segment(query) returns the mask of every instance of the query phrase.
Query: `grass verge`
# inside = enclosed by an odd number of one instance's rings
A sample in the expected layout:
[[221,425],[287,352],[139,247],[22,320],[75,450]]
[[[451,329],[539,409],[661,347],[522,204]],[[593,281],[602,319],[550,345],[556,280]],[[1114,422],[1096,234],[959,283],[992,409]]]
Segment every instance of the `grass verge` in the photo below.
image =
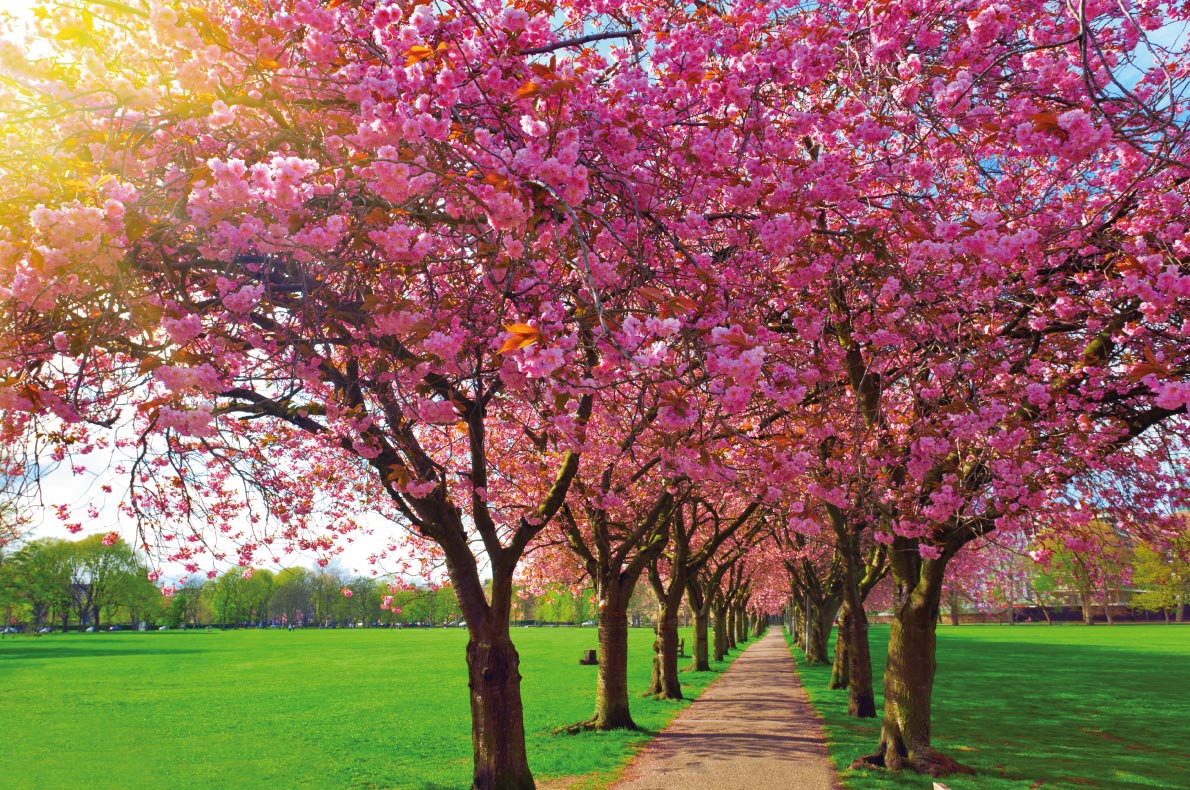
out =
[[[1171,790],[1190,787],[1190,627],[1152,625],[1082,626],[987,625],[983,626],[940,626],[933,717],[933,745],[977,770],[976,777],[950,777],[943,781],[952,790]],[[932,786],[927,776],[846,770],[855,757],[874,751],[879,737],[879,720],[857,720],[846,717],[847,691],[828,691],[830,666],[808,666],[799,660],[797,669],[812,702],[824,718],[830,754],[848,790],[919,790]],[[873,626],[870,632],[878,708],[886,653],[888,626]]]
[[[0,786],[7,788],[262,788],[460,788],[470,784],[471,759],[465,652],[466,632],[458,629],[358,630],[270,630],[71,634],[0,641],[0,721],[5,722],[0,759]],[[577,787],[604,786],[651,735],[645,733],[595,733],[552,735],[553,729],[589,717],[593,708],[596,669],[576,663],[583,649],[596,647],[595,628],[516,629],[514,636],[522,660],[523,694],[530,763],[538,779],[584,775]],[[643,628],[629,631],[630,682],[634,719],[647,730],[658,731],[686,704],[642,698],[650,677],[653,633]],[[697,696],[718,673],[682,673],[683,688],[689,697]]]

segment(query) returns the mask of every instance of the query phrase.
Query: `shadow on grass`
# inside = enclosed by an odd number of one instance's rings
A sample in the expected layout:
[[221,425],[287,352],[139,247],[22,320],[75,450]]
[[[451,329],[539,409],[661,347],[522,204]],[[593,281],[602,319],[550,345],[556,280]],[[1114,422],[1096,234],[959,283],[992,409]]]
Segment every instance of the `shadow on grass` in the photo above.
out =
[[[1190,705],[1190,633],[1185,638],[1187,651],[1146,646],[1144,631],[1111,635],[1111,639],[1131,639],[1129,645],[1060,644],[1071,636],[1043,629],[1019,629],[1020,638],[1006,640],[1004,631],[969,629],[940,631],[933,720],[934,746],[976,769],[976,778],[953,777],[945,781],[951,790],[1068,789],[1131,790],[1190,787],[1190,731],[1185,714]],[[833,760],[843,769],[856,757],[874,750],[879,736],[879,720],[860,721],[846,718],[847,691],[827,691],[830,667],[798,665],[802,680],[825,720]],[[846,786],[855,790],[922,787],[922,776],[897,776],[865,771],[843,771]],[[872,628],[872,650],[876,691],[881,690],[887,628]]]

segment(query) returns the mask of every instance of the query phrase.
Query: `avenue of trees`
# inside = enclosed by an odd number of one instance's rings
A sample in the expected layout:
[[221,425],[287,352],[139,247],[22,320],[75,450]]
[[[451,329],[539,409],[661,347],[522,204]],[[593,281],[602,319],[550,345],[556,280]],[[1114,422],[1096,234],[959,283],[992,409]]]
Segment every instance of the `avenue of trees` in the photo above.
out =
[[[1183,585],[1190,353],[1190,158],[1187,142],[1188,41],[1168,38],[1190,21],[1186,3],[889,2],[710,2],[202,0],[180,5],[104,0],[42,13],[29,46],[0,42],[0,434],[7,482],[35,490],[42,460],[76,467],[110,456],[124,493],[112,491],[154,565],[216,576],[207,600],[225,617],[257,617],[286,585],[256,569],[297,550],[325,566],[363,535],[382,544],[374,560],[445,568],[467,635],[475,788],[529,788],[517,653],[509,631],[521,592],[592,589],[600,655],[593,714],[574,729],[634,728],[626,684],[628,606],[641,587],[657,599],[653,694],[680,697],[676,617],[684,601],[696,618],[692,666],[701,667],[786,607],[811,660],[826,660],[830,623],[839,621],[832,686],[846,691],[852,716],[881,716],[881,738],[860,764],[941,775],[967,769],[931,742],[936,629],[946,599],[974,595],[997,566],[1031,551],[1058,587],[1122,585],[1125,553],[1154,596]],[[875,699],[867,634],[870,609],[892,612],[881,709]],[[62,524],[78,532],[86,516],[60,507]],[[373,594],[341,588],[338,595],[360,608]]]

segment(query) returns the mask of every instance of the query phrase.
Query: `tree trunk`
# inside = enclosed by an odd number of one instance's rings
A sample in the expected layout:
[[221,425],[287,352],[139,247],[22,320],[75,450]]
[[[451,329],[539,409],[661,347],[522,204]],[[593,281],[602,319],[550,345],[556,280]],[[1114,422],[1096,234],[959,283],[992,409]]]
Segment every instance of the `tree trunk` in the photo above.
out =
[[804,617],[801,602],[795,601],[791,607],[791,635],[795,645],[801,647],[805,645]]
[[753,638],[758,638],[762,636],[765,630],[766,622],[766,618],[758,614],[754,617],[753,624]]
[[917,554],[914,541],[898,538],[894,544],[893,576],[897,586],[897,602],[889,636],[888,657],[884,677],[884,715],[879,746],[875,754],[858,759],[852,767],[880,766],[893,770],[909,768],[938,778],[958,772],[973,773],[971,769],[961,765],[933,748],[931,744],[931,717],[932,689],[936,668],[936,630],[946,558],[923,560]]
[[655,638],[652,646],[653,650],[652,667],[650,684],[644,696],[653,696],[661,693],[664,685],[662,677],[663,673],[662,666],[663,640],[662,635],[664,627],[663,623],[664,615],[663,610],[659,608],[654,621],[654,629]]
[[876,714],[868,633],[868,623],[859,586],[861,560],[858,534],[847,529],[841,536],[844,543],[843,595],[848,608],[847,633],[848,682],[847,687],[849,692],[848,715],[859,718],[875,718]]
[[841,610],[836,634],[835,649],[831,678],[828,685],[828,689],[846,689],[849,684],[849,667],[850,661],[847,649],[847,634],[849,633],[848,614],[845,603]]
[[849,693],[848,716],[860,718],[874,718],[876,714],[872,677],[872,669],[868,636],[868,623],[862,603],[857,606],[853,605],[853,611],[848,620],[849,625],[848,642],[846,652],[848,660],[848,689]]
[[627,607],[634,585],[616,581],[602,585],[598,592],[600,602],[598,668],[595,712],[591,720],[585,723],[586,728],[598,730],[638,729],[630,715],[627,676],[628,652],[628,630]]
[[728,650],[736,649],[738,645],[736,638],[737,633],[735,620],[737,612],[735,607],[729,604],[724,604],[727,611],[726,633],[727,645]]
[[1083,620],[1085,624],[1090,625],[1094,624],[1093,604],[1089,595],[1083,595],[1081,600],[1082,604]]
[[959,612],[959,596],[956,591],[952,591],[948,596],[948,607],[950,622],[951,626],[956,626],[960,625]]
[[656,564],[651,564],[648,569],[649,581],[660,603],[655,628],[653,675],[648,694],[660,699],[683,699],[678,673],[678,635],[679,617],[686,585],[685,565],[686,551],[680,546],[675,546],[674,570],[667,586]]
[[470,627],[467,655],[471,704],[474,763],[473,787],[477,790],[510,790],[534,787],[526,756],[518,654],[510,638],[507,622],[490,622],[487,627]]
[[809,619],[810,627],[809,647],[805,656],[807,663],[812,664],[823,664],[828,663],[828,643],[831,627],[839,606],[828,602],[814,609],[813,617]]
[[720,602],[713,605],[714,625],[714,661],[719,662],[723,661],[725,656],[729,649],[728,630],[728,617],[726,603]]
[[748,640],[748,618],[746,610],[742,606],[737,609],[735,618],[736,628],[736,641],[738,645],[743,646]]
[[527,761],[520,685],[519,656],[511,640],[509,620],[513,590],[512,575],[515,563],[494,562],[490,590],[487,594],[473,563],[453,562],[448,551],[448,565],[459,605],[468,623],[467,661],[472,721],[473,761],[473,790],[532,790],[534,783]]
[[1039,600],[1036,603],[1046,621],[1047,625],[1053,625],[1052,618],[1048,610],[1044,604]]
[[709,612],[702,607],[694,609],[694,627],[691,652],[692,656],[692,662],[689,668],[692,671],[710,671],[709,660],[708,630],[709,622]]
[[692,574],[687,579],[687,599],[694,614],[694,629],[692,643],[692,662],[689,668],[692,671],[710,671],[710,660],[708,638],[708,631],[713,598],[702,589],[701,584],[696,575]]
[[658,612],[652,680],[647,694],[660,698],[678,700],[683,699],[680,683],[678,679],[677,657],[678,649],[678,620],[676,612],[667,612],[663,610]]

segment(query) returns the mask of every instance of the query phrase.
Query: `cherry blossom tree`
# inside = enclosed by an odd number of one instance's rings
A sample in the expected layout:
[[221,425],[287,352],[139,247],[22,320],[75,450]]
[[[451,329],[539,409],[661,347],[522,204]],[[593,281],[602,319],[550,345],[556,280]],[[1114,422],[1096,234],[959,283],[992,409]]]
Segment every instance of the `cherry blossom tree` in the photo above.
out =
[[[569,38],[592,18],[580,11],[558,25],[514,7],[455,8],[348,2],[212,2],[185,7],[110,4],[42,17],[48,54],[7,46],[3,101],[17,110],[7,122],[0,258],[6,271],[2,406],[7,437],[48,441],[60,455],[81,453],[105,428],[122,428],[133,488],[125,505],[168,559],[194,567],[209,530],[231,542],[242,566],[280,546],[329,554],[360,527],[353,514],[367,509],[410,526],[419,545],[442,557],[467,620],[476,787],[532,787],[524,746],[517,653],[507,632],[514,570],[527,545],[557,513],[578,467],[593,402],[591,371],[616,344],[595,342],[616,294],[635,284],[642,235],[626,226],[640,211],[617,212],[626,191],[617,167],[632,154],[630,129],[608,147],[608,128],[591,126],[606,103],[607,60]],[[480,568],[493,577],[485,593]]]
[[[695,592],[695,601],[688,601],[692,581],[730,541],[743,549],[754,546],[756,537],[763,527],[763,515],[758,515],[759,501],[739,497],[734,504],[731,498],[715,501],[702,497],[692,497],[672,512],[669,539],[665,548],[652,561],[648,568],[649,581],[659,601],[653,673],[648,693],[663,699],[682,699],[678,667],[678,615],[684,595],[695,612],[695,633],[692,643],[692,653],[695,657],[694,666],[698,667],[701,654],[703,668],[707,670],[707,617],[704,597]],[[704,486],[704,490],[713,491],[715,486]]]
[[[0,402],[4,442],[72,459],[108,441],[130,454],[128,510],[166,557],[195,566],[203,547],[247,566],[286,547],[328,555],[359,531],[362,509],[409,525],[416,549],[445,563],[468,623],[476,787],[528,787],[516,652],[508,633],[513,574],[526,549],[560,513],[583,544],[601,519],[621,526],[629,551],[596,569],[614,574],[661,545],[688,487],[726,466],[706,442],[731,440],[769,485],[759,498],[823,512],[842,552],[854,668],[866,664],[860,586],[865,540],[886,544],[895,593],[881,741],[868,763],[940,774],[961,768],[930,743],[935,626],[949,561],[981,536],[1077,522],[1074,491],[1107,479],[1127,481],[1134,521],[1184,496],[1169,461],[1190,401],[1186,42],[1164,47],[1153,33],[1187,22],[1186,4],[891,3],[561,3],[201,0],[186,6],[104,3],[43,13],[41,50],[1,43],[4,153],[0,154],[0,267],[4,275]],[[719,580],[716,638],[743,638],[748,611],[768,608],[775,563],[746,555]],[[617,383],[635,382],[645,412],[677,444],[653,465],[631,465]],[[592,441],[605,402],[619,436]],[[634,511],[621,500],[639,485],[646,493]]]

